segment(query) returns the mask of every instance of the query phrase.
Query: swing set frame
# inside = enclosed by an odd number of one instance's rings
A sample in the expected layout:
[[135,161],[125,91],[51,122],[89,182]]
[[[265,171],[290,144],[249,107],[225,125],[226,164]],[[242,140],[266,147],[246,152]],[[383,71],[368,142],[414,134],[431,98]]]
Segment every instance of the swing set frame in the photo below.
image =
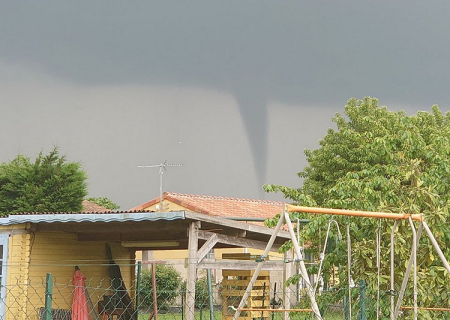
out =
[[[401,309],[410,309],[414,311],[414,319],[417,320],[419,308],[417,301],[417,248],[423,229],[425,231],[440,259],[447,271],[450,275],[450,266],[429,227],[421,214],[390,213],[335,209],[299,206],[291,205],[285,205],[283,211],[263,254],[263,258],[259,262],[247,288],[234,315],[233,320],[237,320],[241,311],[246,311],[245,304],[255,282],[261,270],[272,245],[283,223],[286,222],[294,248],[295,252],[299,258],[300,272],[306,284],[307,290],[311,303],[311,309],[306,309],[313,312],[317,320],[323,320],[318,307],[315,297],[315,291],[311,284],[303,259],[303,256],[289,216],[290,212],[299,212],[359,217],[389,219],[394,220],[394,225],[392,229],[391,234],[390,288],[391,292],[395,292],[394,283],[394,277],[395,273],[394,266],[394,246],[395,232],[399,221],[404,220],[408,220],[412,231],[413,236],[410,256],[396,304],[394,295],[391,296],[390,307],[390,320],[396,320]],[[402,307],[401,305],[412,268],[414,271],[413,275],[414,287],[414,307]],[[417,229],[414,224],[414,220],[420,223]],[[305,310],[296,310],[299,311],[307,311]]]

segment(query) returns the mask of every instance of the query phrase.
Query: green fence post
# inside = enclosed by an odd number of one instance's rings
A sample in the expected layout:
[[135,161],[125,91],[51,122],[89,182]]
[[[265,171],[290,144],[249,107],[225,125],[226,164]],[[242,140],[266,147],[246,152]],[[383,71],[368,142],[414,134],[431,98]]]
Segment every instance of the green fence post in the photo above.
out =
[[185,300],[186,290],[182,290],[181,295],[181,320],[184,320],[184,316],[185,304]]
[[362,320],[367,320],[366,315],[366,284],[364,280],[362,278],[360,281],[360,315],[359,319]]
[[140,303],[140,292],[141,276],[141,272],[142,266],[141,261],[138,261],[137,268],[136,288],[136,308],[135,319],[137,320],[138,318]]
[[349,307],[348,297],[346,293],[343,298],[344,309],[345,319],[346,320],[350,320],[350,316]]
[[52,289],[53,285],[52,281],[52,277],[50,273],[47,273],[46,279],[46,283],[45,302],[45,314],[44,312],[45,318],[43,319],[48,320],[52,320],[52,311],[51,313],[52,305]]

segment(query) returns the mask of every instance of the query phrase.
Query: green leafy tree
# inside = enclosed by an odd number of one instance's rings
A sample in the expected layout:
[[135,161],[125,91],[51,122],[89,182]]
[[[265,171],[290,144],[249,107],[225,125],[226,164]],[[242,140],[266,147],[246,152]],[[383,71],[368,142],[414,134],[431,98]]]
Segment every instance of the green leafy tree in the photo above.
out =
[[96,197],[98,198],[90,197],[92,198],[88,198],[87,200],[94,203],[111,210],[116,210],[120,209],[120,206],[113,202],[113,201],[106,197]]
[[[377,99],[367,97],[361,100],[350,99],[345,107],[345,116],[338,114],[333,118],[338,130],[329,129],[318,149],[304,151],[309,165],[297,175],[304,180],[302,187],[296,188],[274,185],[265,185],[266,192],[282,192],[286,198],[300,205],[359,210],[409,213],[422,213],[437,239],[446,256],[450,258],[450,228],[446,221],[449,217],[450,183],[450,114],[443,114],[437,106],[433,106],[430,112],[419,112],[411,117],[402,112],[389,111],[386,107],[379,107]],[[351,271],[355,282],[361,279],[368,281],[368,289],[374,291],[377,285],[376,246],[375,242],[377,227],[382,231],[381,252],[382,257],[389,256],[392,221],[361,218],[336,217],[299,213],[292,216],[311,220],[304,228],[301,236],[312,244],[311,249],[318,253],[317,237],[321,230],[324,235],[330,218],[338,221],[344,234],[347,223],[350,227],[352,240],[352,258],[354,266]],[[426,238],[422,237],[418,254],[420,299],[423,306],[438,305],[446,299],[447,284],[450,279]],[[408,221],[399,224],[395,242],[396,289],[399,290],[411,249],[411,231]],[[324,279],[336,270],[335,266],[344,266],[340,273],[341,284],[346,282],[346,244],[341,240],[324,259]],[[382,259],[381,290],[389,290],[389,259]],[[268,225],[276,224],[276,219],[269,219]],[[336,240],[336,232],[331,232],[331,238]],[[318,269],[311,268],[312,273]]]
[[65,156],[60,156],[56,147],[47,155],[39,154],[33,164],[28,157],[20,154],[15,159],[8,163],[0,163],[0,214],[5,215],[10,213],[23,212],[74,212],[82,210],[82,201],[87,193],[86,174],[83,170],[80,163],[67,161]]

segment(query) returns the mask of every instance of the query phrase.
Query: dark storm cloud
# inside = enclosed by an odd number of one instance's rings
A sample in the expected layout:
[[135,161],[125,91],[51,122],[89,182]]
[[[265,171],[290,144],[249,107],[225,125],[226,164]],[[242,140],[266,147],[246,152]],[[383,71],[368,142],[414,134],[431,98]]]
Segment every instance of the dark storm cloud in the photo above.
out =
[[439,93],[448,70],[447,57],[449,42],[449,24],[446,13],[450,7],[449,2],[380,1],[374,2],[336,1],[324,2],[275,1],[188,2],[149,1],[141,2],[103,1],[66,3],[40,1],[24,3],[12,1],[2,5],[0,24],[2,43],[0,50],[1,57],[12,61],[19,60],[40,65],[49,71],[81,84],[127,83],[150,83],[174,85],[195,85],[228,92],[249,84],[262,90],[268,99],[292,103],[306,102],[319,105],[328,102],[339,93],[345,99],[352,93],[368,89],[385,92],[390,95],[404,95],[405,90],[411,97],[404,97],[413,101],[428,95],[430,90]]
[[162,1],[26,2],[11,1],[3,4],[0,16],[0,58],[7,62],[22,63],[38,66],[55,75],[82,86],[141,83],[174,86],[194,86],[232,94],[239,106],[251,147],[259,178],[264,180],[267,165],[268,103],[275,102],[291,105],[321,106],[338,102],[340,106],[351,96],[361,97],[365,95],[377,96],[385,101],[428,108],[433,103],[450,104],[446,86],[450,66],[447,53],[450,47],[449,2],[443,1],[211,1],[180,2]]

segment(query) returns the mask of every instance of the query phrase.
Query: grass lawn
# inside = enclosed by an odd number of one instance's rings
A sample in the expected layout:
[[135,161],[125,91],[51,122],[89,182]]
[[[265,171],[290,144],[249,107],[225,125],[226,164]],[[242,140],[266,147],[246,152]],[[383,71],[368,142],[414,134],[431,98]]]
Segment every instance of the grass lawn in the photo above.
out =
[[[181,313],[159,313],[158,316],[158,320],[182,320],[183,318]],[[196,311],[194,316],[196,320],[209,320],[209,309],[204,309],[201,314],[200,311]],[[221,320],[222,318],[222,312],[220,311],[215,311],[214,314],[214,318],[217,320]],[[148,320],[150,314],[139,314],[139,316],[138,320]]]
[[[158,315],[158,320],[182,320],[183,318],[181,313],[162,313]],[[310,313],[298,312],[300,313],[291,313],[290,319],[295,320],[311,320],[316,318]],[[202,313],[196,311],[194,316],[196,320],[210,320],[209,309],[204,309]],[[324,320],[344,320],[344,315],[340,313],[332,313],[330,312],[324,315]],[[214,311],[214,320],[222,320],[222,311]],[[274,314],[273,320],[283,320],[283,313],[278,312]],[[138,320],[148,320],[150,314],[140,314]],[[268,317],[270,318],[265,318],[265,320],[272,320],[272,316]],[[254,319],[261,320],[256,318]]]

